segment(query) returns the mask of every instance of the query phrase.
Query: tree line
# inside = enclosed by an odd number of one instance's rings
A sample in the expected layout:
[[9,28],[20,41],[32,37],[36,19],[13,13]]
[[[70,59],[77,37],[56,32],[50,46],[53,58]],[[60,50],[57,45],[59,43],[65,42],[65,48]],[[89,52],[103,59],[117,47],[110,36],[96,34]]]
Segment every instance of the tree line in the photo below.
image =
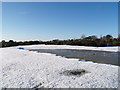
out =
[[61,40],[57,39],[50,41],[25,41],[21,42],[23,41],[18,42],[11,40],[10,39],[7,43],[5,40],[2,40],[0,43],[1,47],[8,47],[12,46],[27,45],[41,44],[50,45],[71,45],[86,46],[94,46],[98,47],[109,46],[120,46],[120,36],[119,34],[118,38],[113,38],[113,37],[112,35],[108,35],[102,36],[99,38],[96,36],[94,35],[85,37],[87,36],[83,35],[82,35],[80,39],[75,39]]

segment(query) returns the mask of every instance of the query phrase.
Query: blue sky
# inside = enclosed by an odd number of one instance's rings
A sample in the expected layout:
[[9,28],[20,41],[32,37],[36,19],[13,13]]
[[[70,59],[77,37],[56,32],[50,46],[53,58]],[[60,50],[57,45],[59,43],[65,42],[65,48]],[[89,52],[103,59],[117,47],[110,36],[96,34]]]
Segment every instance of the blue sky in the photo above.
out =
[[5,2],[3,3],[2,4],[2,26],[3,24],[2,30],[3,30],[2,34],[3,39],[8,40],[12,39],[17,41],[24,40],[48,40],[59,39],[63,39],[80,38],[83,33],[87,36],[92,35],[96,35],[98,36],[103,35],[110,34],[117,38],[118,30],[118,3],[116,2],[68,2],[20,2],[15,2],[17,3],[11,2]]

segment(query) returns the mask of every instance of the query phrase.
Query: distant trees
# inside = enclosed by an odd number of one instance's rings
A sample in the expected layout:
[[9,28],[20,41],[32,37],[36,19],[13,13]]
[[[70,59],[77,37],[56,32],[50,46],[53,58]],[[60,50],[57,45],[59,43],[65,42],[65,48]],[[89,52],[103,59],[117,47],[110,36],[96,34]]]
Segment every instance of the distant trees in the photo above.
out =
[[94,35],[86,37],[84,36],[86,35],[82,35],[80,39],[75,39],[61,40],[57,40],[49,41],[45,44],[49,44],[62,45],[72,45],[87,46],[98,46],[96,47],[105,46],[120,46],[120,42],[118,38],[114,38],[110,35],[102,36],[99,38],[98,37]]
[[118,38],[113,38],[112,35],[108,35],[102,36],[99,38],[98,37],[94,35],[86,37],[84,36],[86,35],[82,35],[80,39],[75,39],[61,40],[57,39],[50,41],[28,41],[20,42],[16,42],[12,40],[10,40],[7,42],[4,40],[3,39],[0,43],[1,47],[8,47],[12,46],[25,45],[30,45],[39,44],[54,45],[72,45],[87,46],[95,46],[99,47],[104,46],[120,46],[120,35],[118,35]]
[[105,35],[107,36],[104,36],[101,38],[107,41],[112,39],[114,38],[110,35]]
[[113,37],[110,35],[105,35],[107,36],[103,36],[101,40],[102,41],[105,43],[106,43],[107,47],[108,46],[112,45],[113,39],[112,41]]
[[41,41],[28,41],[20,42],[22,41],[18,42],[15,41],[11,40],[10,40],[7,42],[4,40],[3,39],[1,43],[0,41],[1,47],[8,47],[13,46],[24,45],[28,45],[39,44],[43,44],[43,42]]
[[2,47],[6,47],[13,46],[17,46],[18,45],[17,42],[12,41],[14,40],[9,40],[7,43],[5,40],[2,40],[1,44],[2,42]]
[[97,36],[94,35],[92,36],[85,37],[85,39],[93,40],[97,39]]

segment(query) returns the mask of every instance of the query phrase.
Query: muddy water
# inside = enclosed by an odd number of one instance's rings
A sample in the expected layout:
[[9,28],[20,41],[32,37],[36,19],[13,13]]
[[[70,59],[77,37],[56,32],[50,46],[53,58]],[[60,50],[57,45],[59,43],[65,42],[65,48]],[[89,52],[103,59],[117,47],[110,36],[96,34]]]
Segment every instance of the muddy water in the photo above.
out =
[[33,51],[38,51],[40,53],[50,53],[55,54],[59,56],[62,56],[68,58],[76,58],[82,60],[91,61],[99,63],[103,63],[108,64],[118,65],[118,55],[120,52],[119,53],[117,52],[112,52],[102,51],[88,50],[82,50],[68,49],[30,49]]

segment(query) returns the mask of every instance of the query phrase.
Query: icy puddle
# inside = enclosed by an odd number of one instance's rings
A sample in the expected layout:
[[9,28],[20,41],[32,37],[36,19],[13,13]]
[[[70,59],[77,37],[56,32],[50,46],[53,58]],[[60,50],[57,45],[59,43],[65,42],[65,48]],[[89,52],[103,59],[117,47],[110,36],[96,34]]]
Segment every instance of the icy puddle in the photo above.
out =
[[68,58],[76,58],[81,60],[92,61],[98,63],[111,64],[120,66],[118,64],[118,54],[120,54],[120,52],[112,52],[102,51],[88,50],[79,50],[71,49],[73,50],[69,49],[30,49],[30,51],[37,51],[41,53],[48,53],[57,54],[55,55],[60,56]]

